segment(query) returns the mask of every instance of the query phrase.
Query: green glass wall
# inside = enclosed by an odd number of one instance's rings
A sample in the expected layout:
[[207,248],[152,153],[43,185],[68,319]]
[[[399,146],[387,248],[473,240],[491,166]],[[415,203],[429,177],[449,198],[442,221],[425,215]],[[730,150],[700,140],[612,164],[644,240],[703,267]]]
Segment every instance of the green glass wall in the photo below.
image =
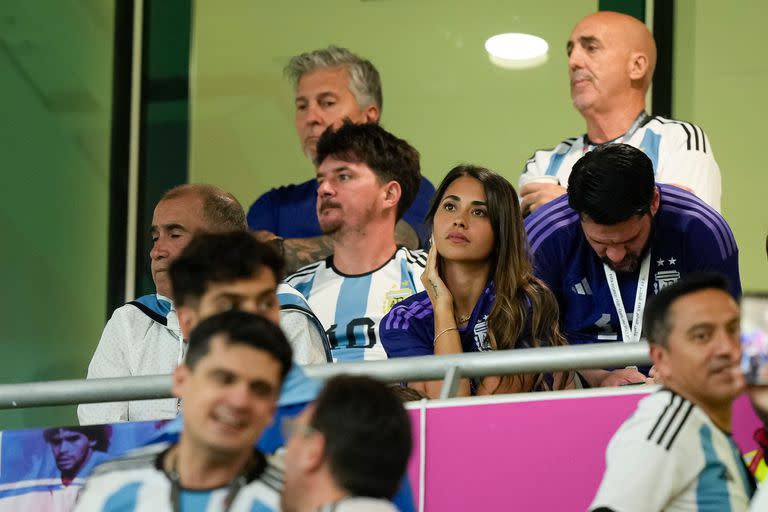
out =
[[[104,323],[105,315],[111,93],[112,77],[113,1],[93,2],[2,2],[0,9],[0,146],[2,150],[2,185],[0,189],[0,230],[3,242],[0,251],[0,271],[2,276],[0,344],[1,383],[9,383],[83,377]],[[0,428],[75,423],[74,406],[0,412]]]
[[768,63],[763,56],[765,21],[768,17],[768,4],[756,1],[720,2],[713,0],[677,0],[675,40],[674,113],[677,118],[696,122],[705,129],[722,172],[723,190],[722,209],[734,232],[739,246],[742,283],[744,290],[768,291],[768,264],[766,260],[765,242],[768,231],[768,213],[764,204],[768,181],[768,174],[765,168],[765,143],[761,140],[768,110]]

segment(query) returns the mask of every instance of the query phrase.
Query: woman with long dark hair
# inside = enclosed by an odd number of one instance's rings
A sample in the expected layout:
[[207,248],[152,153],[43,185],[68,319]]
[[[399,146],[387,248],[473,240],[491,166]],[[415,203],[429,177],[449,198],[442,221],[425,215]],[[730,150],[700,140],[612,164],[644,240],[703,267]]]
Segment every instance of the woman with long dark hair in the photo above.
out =
[[[463,165],[451,170],[439,186],[427,216],[433,232],[433,240],[422,279],[426,291],[413,295],[394,306],[380,324],[380,338],[389,357],[442,354],[560,345],[568,344],[559,330],[558,304],[553,294],[533,273],[527,250],[527,241],[516,191],[506,179],[485,168]],[[505,393],[568,387],[572,382],[572,373],[549,375],[520,375],[463,380],[458,395]],[[441,381],[413,383],[409,385],[433,397],[440,396]]]

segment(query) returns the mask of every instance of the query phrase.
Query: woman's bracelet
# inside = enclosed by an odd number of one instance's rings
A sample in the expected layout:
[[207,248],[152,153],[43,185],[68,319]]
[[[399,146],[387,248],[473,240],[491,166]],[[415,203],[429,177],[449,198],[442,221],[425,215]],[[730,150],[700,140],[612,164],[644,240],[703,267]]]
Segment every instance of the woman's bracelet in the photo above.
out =
[[450,327],[445,329],[444,329],[438,333],[435,337],[433,341],[433,348],[435,344],[436,345],[437,340],[444,334],[449,331],[454,330],[458,331],[458,327]]

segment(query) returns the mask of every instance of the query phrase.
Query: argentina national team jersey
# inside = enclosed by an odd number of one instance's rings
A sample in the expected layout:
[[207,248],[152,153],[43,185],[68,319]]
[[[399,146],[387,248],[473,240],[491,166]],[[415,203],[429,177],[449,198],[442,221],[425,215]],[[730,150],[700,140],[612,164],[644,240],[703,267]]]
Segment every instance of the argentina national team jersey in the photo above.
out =
[[[171,446],[163,443],[150,446],[99,466],[88,480],[75,508],[76,512],[133,512],[156,511],[161,512],[177,510],[216,511],[224,510],[224,503],[230,491],[229,486],[206,490],[194,490],[180,489],[179,508],[175,508],[172,503],[172,483],[166,472],[162,470],[162,454]],[[275,465],[263,461],[259,472],[248,476],[247,483],[239,489],[229,510],[233,512],[276,512],[280,510],[280,495],[283,480],[282,473]]]
[[[590,343],[608,341],[623,341],[619,320],[601,261],[584,236],[578,214],[568,206],[567,194],[547,204],[526,218],[525,226],[533,259],[535,274],[547,284],[558,300],[562,330],[571,344]],[[740,296],[741,289],[738,265],[738,251],[734,237],[727,223],[717,212],[691,193],[671,185],[660,185],[660,206],[653,220],[649,241],[650,263],[648,299],[663,288],[694,272],[719,272],[730,281],[730,289],[735,298]],[[634,311],[638,272],[617,275],[623,304],[630,322]]]
[[[662,117],[646,115],[634,132],[612,141],[628,144],[641,150],[649,157],[653,165],[656,182],[681,185],[690,189],[705,202],[719,211],[721,199],[721,173],[714,157],[710,143],[702,128],[694,124]],[[556,176],[562,186],[566,187],[573,165],[587,152],[596,147],[584,135],[565,139],[552,149],[536,151],[527,162],[519,183],[523,184],[541,176]]]
[[334,361],[369,360],[387,359],[386,353],[379,342],[379,324],[384,315],[398,302],[423,289],[420,279],[425,267],[426,252],[399,248],[392,258],[381,267],[369,273],[352,276],[342,274],[333,267],[332,256],[324,260],[304,267],[285,280],[303,295],[325,328],[331,345]]
[[747,511],[755,486],[730,435],[720,430],[701,409],[671,390],[663,389],[640,400],[634,414],[622,424],[609,443],[606,453],[606,470],[590,510],[612,510],[626,512],[657,512],[661,510],[672,512],[738,512]]

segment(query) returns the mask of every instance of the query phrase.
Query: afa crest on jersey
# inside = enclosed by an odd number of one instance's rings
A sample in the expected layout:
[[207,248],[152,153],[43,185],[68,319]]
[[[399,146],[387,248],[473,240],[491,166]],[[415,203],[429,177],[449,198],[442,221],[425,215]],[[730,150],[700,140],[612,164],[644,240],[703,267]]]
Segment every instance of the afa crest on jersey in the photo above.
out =
[[392,307],[401,301],[415,293],[415,292],[411,287],[409,281],[402,281],[400,287],[394,285],[390,291],[386,292],[382,312],[386,314],[390,311]]

